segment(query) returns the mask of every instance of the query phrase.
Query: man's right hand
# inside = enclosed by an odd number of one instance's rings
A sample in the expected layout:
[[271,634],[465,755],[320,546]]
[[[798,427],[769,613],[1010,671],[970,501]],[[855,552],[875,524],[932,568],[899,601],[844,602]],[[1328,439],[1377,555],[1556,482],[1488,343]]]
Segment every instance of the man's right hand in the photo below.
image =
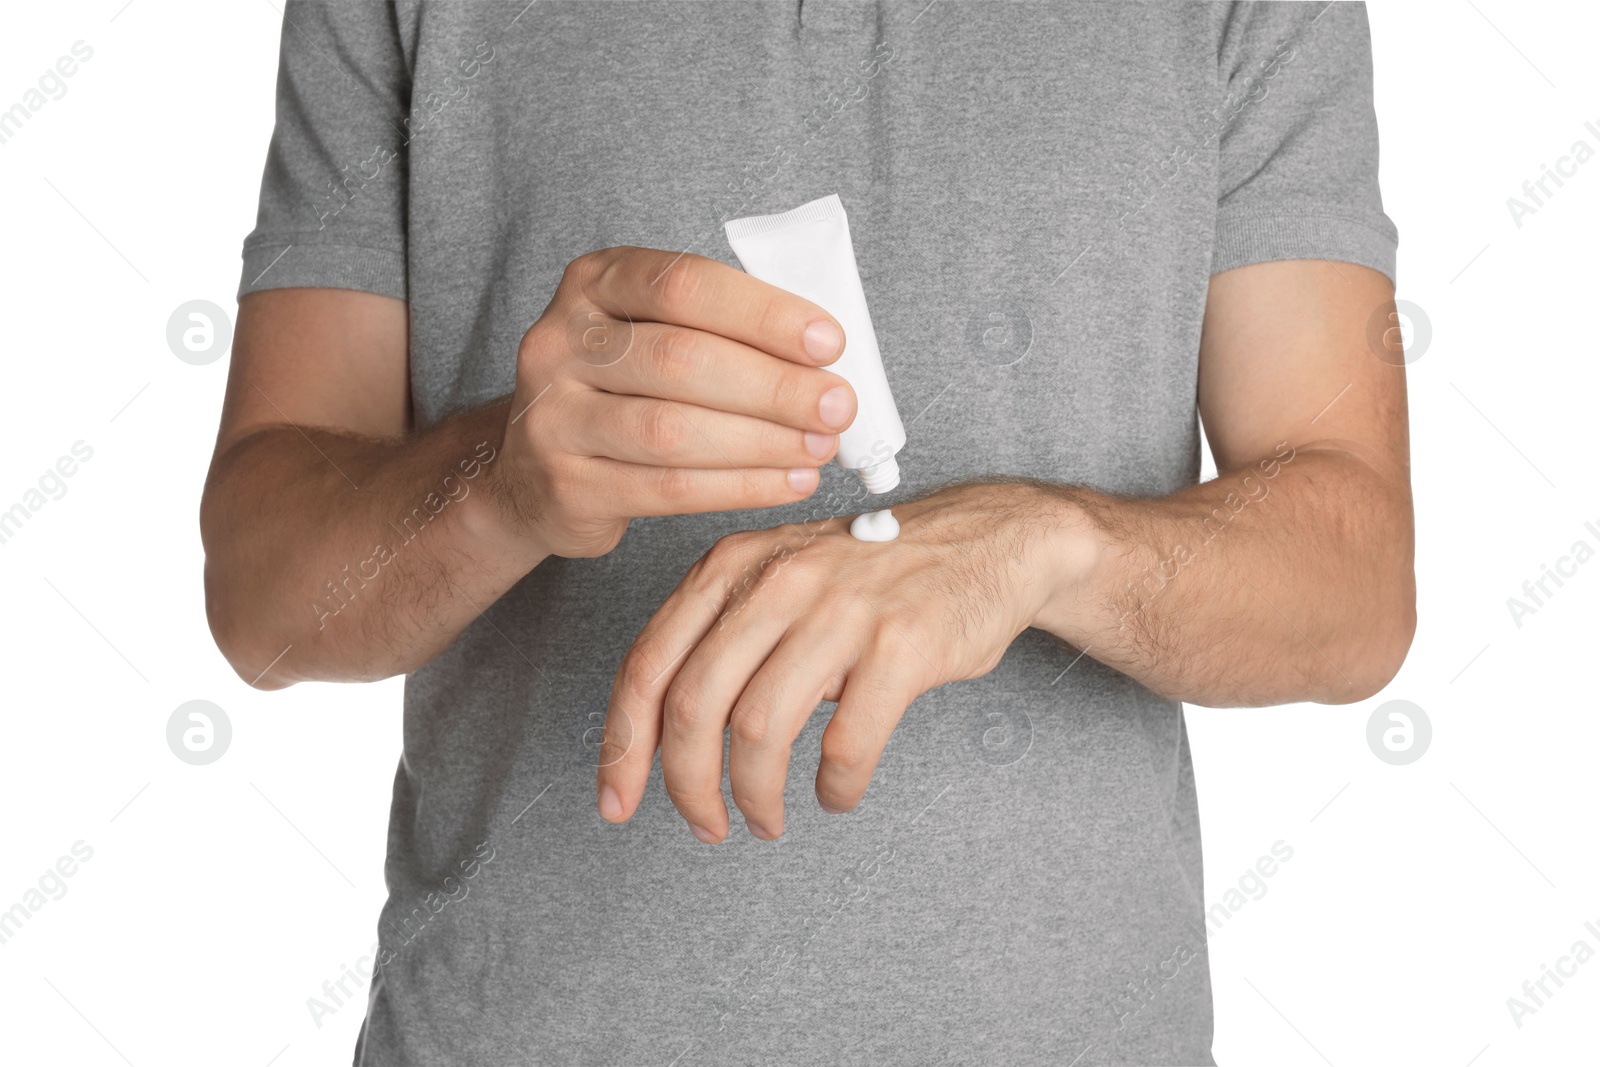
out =
[[[514,395],[418,429],[411,423],[407,305],[392,297],[332,288],[287,288],[248,293],[241,301],[222,420],[202,508],[208,615],[220,649],[245,682],[274,689],[301,679],[369,680],[412,671],[433,658],[487,607],[549,555],[598,556],[616,546],[632,517],[774,506],[805,499],[857,408],[846,381],[822,367],[840,356],[845,341],[837,323],[818,306],[707,258],[636,248],[615,248],[584,255],[570,264],[550,304],[520,343]],[[420,506],[444,498],[450,507]]]
[[803,499],[818,487],[818,468],[836,453],[838,436],[856,414],[856,398],[844,378],[820,368],[836,360],[844,348],[843,330],[821,307],[709,258],[644,248],[616,247],[586,254],[570,263],[552,300],[519,345],[516,382],[500,461],[491,468],[492,489],[512,527],[554,556],[600,556],[615,547],[633,517],[769,507]]

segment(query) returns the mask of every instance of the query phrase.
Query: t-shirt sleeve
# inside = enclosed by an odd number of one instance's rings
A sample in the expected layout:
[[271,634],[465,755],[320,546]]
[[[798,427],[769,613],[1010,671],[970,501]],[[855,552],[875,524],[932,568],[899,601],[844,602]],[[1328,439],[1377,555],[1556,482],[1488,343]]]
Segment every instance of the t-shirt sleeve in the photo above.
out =
[[1212,273],[1254,263],[1290,259],[1330,259],[1371,267],[1395,280],[1397,230],[1382,208],[1378,177],[1378,135],[1373,103],[1371,47],[1365,5],[1343,2],[1322,4],[1240,3],[1229,6],[1219,50],[1220,123],[1217,220]]
[[410,95],[410,77],[392,4],[383,3],[286,2],[276,92],[276,117],[262,182],[256,226],[245,240],[239,296],[261,289],[303,286],[352,289],[406,298],[406,156],[404,145]]

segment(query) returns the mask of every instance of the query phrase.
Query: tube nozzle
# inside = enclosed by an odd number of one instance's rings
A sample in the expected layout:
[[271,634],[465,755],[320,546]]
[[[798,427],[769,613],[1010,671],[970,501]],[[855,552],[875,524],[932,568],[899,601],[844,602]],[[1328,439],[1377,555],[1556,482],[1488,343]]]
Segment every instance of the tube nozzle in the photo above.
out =
[[856,471],[866,489],[872,494],[881,494],[896,488],[900,482],[900,474],[896,459],[892,456],[882,462],[866,467],[860,468]]

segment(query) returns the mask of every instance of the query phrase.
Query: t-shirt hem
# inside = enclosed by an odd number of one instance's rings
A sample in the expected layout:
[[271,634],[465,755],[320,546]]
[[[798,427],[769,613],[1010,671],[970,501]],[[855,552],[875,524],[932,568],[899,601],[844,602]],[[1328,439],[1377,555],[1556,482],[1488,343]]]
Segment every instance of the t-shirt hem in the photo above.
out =
[[1369,223],[1339,216],[1289,214],[1218,219],[1211,274],[1255,263],[1296,259],[1319,259],[1346,262],[1378,270],[1395,283],[1398,239],[1392,229],[1379,228]]
[[237,297],[265,289],[304,287],[348,289],[407,299],[406,255],[399,249],[297,242],[291,239],[247,242],[243,252],[243,264]]

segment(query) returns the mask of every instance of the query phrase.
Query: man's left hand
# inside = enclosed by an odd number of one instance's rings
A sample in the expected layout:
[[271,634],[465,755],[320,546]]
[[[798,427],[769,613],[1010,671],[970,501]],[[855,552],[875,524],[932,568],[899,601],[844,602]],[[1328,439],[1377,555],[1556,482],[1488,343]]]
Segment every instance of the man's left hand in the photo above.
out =
[[698,837],[710,843],[724,839],[730,820],[723,797],[724,731],[728,729],[727,771],[735,801],[755,837],[774,840],[783,832],[785,787],[791,746],[820,701],[839,702],[822,738],[815,793],[824,809],[839,814],[859,804],[894,728],[914,698],[944,683],[980,677],[995,667],[1014,638],[1029,626],[1055,588],[1052,536],[1075,521],[1061,496],[1029,483],[966,484],[893,508],[903,532],[894,542],[863,543],[850,536],[847,517],[725,536],[695,564],[633,643],[617,674],[609,703],[597,786],[602,817],[620,823],[638,808],[658,744],[667,794]]

